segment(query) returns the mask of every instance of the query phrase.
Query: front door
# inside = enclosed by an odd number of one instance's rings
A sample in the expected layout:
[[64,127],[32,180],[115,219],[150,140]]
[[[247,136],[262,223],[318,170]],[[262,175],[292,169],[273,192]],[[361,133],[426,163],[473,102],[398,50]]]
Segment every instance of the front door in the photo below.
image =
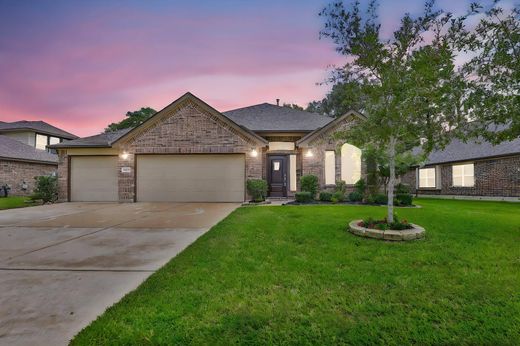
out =
[[287,156],[269,156],[268,163],[269,161],[268,170],[269,194],[272,197],[287,197]]

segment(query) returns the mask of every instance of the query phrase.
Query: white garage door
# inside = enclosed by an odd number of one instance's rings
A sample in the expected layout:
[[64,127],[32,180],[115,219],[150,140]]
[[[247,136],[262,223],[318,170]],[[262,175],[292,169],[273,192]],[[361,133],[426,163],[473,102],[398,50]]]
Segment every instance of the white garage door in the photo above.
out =
[[243,154],[223,154],[221,155],[137,155],[137,201],[144,201],[206,202],[244,202],[244,193],[245,159]]
[[118,179],[117,156],[71,156],[70,183],[71,201],[118,201]]

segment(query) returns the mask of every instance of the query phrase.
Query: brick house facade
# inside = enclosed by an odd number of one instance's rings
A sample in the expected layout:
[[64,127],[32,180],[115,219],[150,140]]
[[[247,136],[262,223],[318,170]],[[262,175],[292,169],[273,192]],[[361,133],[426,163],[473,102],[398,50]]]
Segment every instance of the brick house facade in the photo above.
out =
[[9,195],[20,196],[28,196],[33,193],[35,186],[35,177],[55,174],[57,170],[57,164],[42,163],[34,162],[20,161],[0,159],[0,186],[7,184],[10,188]]
[[[270,155],[286,156],[292,167],[287,175],[288,185],[295,182],[296,188],[287,189],[287,196],[292,196],[299,188],[299,178],[306,174],[314,174],[318,177],[321,188],[326,188],[324,174],[324,156],[326,150],[339,150],[340,141],[334,141],[329,138],[335,131],[348,129],[361,119],[359,114],[352,112],[336,120],[320,115],[311,115],[326,125],[313,130],[303,131],[271,131],[267,133],[251,130],[242,124],[238,125],[227,116],[217,111],[194,96],[188,93],[171,104],[138,127],[103,145],[94,141],[100,138],[78,140],[54,146],[58,150],[59,156],[58,180],[59,186],[59,200],[64,201],[71,200],[71,158],[84,151],[90,155],[106,155],[117,156],[117,193],[119,202],[132,202],[137,200],[136,173],[140,155],[188,155],[209,154],[214,155],[239,154],[244,155],[244,179],[266,179],[268,175],[267,161]],[[339,153],[336,157],[335,176],[340,180],[341,160]],[[288,112],[284,107],[271,106],[277,111]],[[287,148],[274,147],[276,143],[288,144]],[[312,156],[306,156],[305,151],[312,151]]]
[[[437,165],[427,165],[423,168],[435,168],[440,176],[436,178],[439,184],[434,188],[419,188],[417,181],[418,168],[410,171],[401,177],[401,182],[408,184],[412,189],[413,193],[425,195],[445,195],[468,196],[505,197],[520,197],[520,155],[514,155],[501,157],[487,158],[470,161],[465,161],[446,163],[441,163]],[[474,166],[474,185],[469,187],[453,186],[453,164],[472,163]]]

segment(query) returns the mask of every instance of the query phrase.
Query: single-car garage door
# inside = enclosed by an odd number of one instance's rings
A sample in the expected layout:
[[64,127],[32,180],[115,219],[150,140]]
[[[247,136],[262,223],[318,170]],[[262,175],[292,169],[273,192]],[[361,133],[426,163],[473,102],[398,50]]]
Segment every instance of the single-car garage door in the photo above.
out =
[[99,202],[108,201],[118,201],[118,179],[117,156],[71,156],[70,179],[70,183],[71,201],[95,201]]
[[202,155],[137,155],[137,201],[208,202],[242,202],[244,198],[245,157],[241,154]]

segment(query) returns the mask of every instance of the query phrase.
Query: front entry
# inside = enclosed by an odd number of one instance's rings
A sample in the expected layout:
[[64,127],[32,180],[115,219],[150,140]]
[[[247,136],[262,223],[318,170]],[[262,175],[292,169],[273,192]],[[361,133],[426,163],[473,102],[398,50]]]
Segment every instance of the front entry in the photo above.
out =
[[268,156],[268,169],[269,197],[287,197],[287,156]]

